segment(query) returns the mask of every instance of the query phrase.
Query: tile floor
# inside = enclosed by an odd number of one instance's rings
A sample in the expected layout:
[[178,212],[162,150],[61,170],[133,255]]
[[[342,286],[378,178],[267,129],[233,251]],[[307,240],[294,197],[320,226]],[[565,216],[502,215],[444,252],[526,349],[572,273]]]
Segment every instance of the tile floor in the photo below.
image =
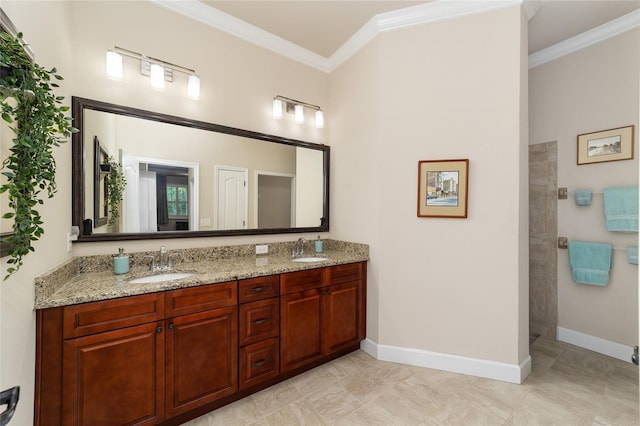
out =
[[361,351],[355,352],[203,416],[185,424],[191,426],[226,425],[278,426],[293,425],[383,425],[387,426],[420,425],[428,426],[445,425],[594,425],[639,426],[638,368],[633,365],[561,342],[541,337],[531,344],[532,374],[520,385],[429,369],[378,361]]

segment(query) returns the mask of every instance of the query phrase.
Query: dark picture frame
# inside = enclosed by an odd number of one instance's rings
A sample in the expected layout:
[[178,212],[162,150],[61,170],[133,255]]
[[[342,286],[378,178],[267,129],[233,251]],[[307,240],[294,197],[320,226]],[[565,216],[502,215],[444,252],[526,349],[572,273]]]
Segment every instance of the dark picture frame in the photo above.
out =
[[630,126],[622,127],[590,133],[581,134],[577,136],[577,164],[580,165],[623,160],[634,159],[634,125]]
[[108,159],[108,154],[104,147],[100,144],[98,137],[94,135],[94,227],[106,225],[108,221],[108,193],[107,176],[110,170]]

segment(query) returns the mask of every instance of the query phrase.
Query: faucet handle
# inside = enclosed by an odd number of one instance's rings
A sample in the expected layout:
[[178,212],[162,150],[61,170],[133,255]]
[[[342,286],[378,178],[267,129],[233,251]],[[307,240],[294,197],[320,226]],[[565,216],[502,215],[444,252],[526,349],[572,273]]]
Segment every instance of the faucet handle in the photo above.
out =
[[173,254],[169,254],[167,257],[167,263],[166,267],[168,270],[172,270],[173,268],[173,260],[174,256]]
[[144,259],[151,258],[150,268],[149,269],[150,271],[155,272],[156,270],[156,260],[155,256],[151,255],[146,255],[148,256],[144,256]]
[[165,246],[161,246],[160,249],[160,254],[166,254],[166,250]]

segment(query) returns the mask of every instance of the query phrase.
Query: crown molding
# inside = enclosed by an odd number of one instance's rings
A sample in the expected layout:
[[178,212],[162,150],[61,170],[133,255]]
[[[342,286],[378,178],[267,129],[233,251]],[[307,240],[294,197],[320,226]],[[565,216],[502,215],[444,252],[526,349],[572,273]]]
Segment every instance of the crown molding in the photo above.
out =
[[528,68],[530,69],[570,54],[613,37],[640,26],[640,8],[630,13],[587,31],[578,35],[529,55],[528,60]]
[[521,4],[522,0],[468,1],[452,0],[441,0],[377,15],[369,21],[329,58],[324,57],[250,24],[196,0],[175,1],[171,0],[149,0],[158,5],[227,33],[298,62],[324,72],[329,73],[336,69],[362,48],[380,33],[426,23],[431,23]]
[[329,58],[330,73],[336,69],[367,44],[380,33],[427,23],[433,23],[485,12],[521,4],[522,0],[471,1],[447,0],[441,0],[376,15],[362,27]]
[[263,48],[324,72],[329,72],[330,67],[328,59],[307,49],[301,47],[291,42],[239,19],[233,16],[195,0],[178,1],[172,0],[149,0],[152,2],[172,11],[205,24]]

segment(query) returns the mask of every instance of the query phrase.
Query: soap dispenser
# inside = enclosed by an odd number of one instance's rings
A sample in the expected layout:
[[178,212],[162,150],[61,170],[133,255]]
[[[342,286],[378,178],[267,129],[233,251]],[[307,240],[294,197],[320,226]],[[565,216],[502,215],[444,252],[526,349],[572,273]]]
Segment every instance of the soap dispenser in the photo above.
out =
[[314,248],[316,253],[322,253],[323,251],[323,242],[320,238],[320,236],[318,236],[318,237],[314,244]]
[[119,275],[120,274],[125,274],[129,272],[129,256],[124,254],[124,248],[119,248],[119,254],[114,257],[114,273]]

